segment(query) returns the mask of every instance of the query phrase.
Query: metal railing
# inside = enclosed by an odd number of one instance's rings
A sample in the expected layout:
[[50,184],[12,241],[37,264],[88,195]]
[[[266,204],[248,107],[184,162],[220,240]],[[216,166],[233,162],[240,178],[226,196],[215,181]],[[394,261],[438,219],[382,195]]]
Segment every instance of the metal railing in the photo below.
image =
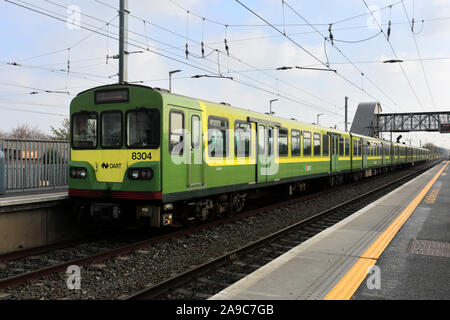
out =
[[38,140],[6,139],[0,139],[0,151],[3,151],[5,159],[4,178],[6,193],[32,190],[47,189],[53,189],[59,187],[65,187],[68,183],[68,165],[70,158],[70,147],[68,141]]

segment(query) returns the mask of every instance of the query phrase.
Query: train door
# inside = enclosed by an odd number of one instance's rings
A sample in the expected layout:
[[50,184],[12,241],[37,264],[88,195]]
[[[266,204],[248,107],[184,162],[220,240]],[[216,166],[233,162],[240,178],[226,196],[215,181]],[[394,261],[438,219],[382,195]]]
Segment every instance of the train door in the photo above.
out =
[[275,147],[275,131],[276,133],[275,127],[267,124],[258,123],[257,128],[258,146],[258,150],[257,157],[258,157],[256,170],[257,170],[256,177],[257,175],[257,183],[267,182],[273,180],[273,176],[277,173],[277,165],[275,159],[276,152]]
[[205,184],[203,157],[203,150],[202,127],[202,115],[200,111],[189,110],[187,113],[187,131],[188,135],[186,143],[186,146],[189,151],[188,159],[189,161],[187,166],[188,172],[188,188],[202,186]]
[[337,169],[339,157],[338,154],[338,136],[334,135],[331,135],[330,139],[331,145],[330,155],[331,159],[330,164],[331,162],[331,172],[336,172],[338,168]]
[[257,158],[256,175],[257,179],[257,183],[267,182],[267,141],[267,125],[259,123],[257,126],[257,143],[258,147]]
[[363,140],[363,153],[362,158],[363,164],[363,168],[367,168],[367,163],[368,147],[368,142],[365,140]]
[[278,164],[276,161],[276,155],[278,155],[278,149],[277,151],[278,143],[275,143],[275,141],[278,141],[278,130],[275,126],[268,125],[267,128],[268,137],[267,144],[268,148],[267,149],[267,162],[266,169],[267,181],[274,181],[275,176],[278,172]]

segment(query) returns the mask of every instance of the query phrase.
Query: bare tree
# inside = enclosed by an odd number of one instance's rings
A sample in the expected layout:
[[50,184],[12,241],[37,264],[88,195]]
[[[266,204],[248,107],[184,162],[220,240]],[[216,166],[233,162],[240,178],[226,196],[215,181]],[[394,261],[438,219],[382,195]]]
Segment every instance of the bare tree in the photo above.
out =
[[7,135],[8,138],[23,139],[47,139],[50,137],[44,133],[36,126],[32,126],[28,124],[21,124],[11,130]]

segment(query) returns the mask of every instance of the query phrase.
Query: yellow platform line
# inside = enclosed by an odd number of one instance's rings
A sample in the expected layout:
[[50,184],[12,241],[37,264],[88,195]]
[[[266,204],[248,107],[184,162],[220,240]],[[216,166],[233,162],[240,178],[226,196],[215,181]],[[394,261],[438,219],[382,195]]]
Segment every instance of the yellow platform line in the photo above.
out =
[[403,211],[370,246],[361,256],[358,260],[352,267],[341,279],[336,285],[327,295],[324,299],[327,300],[349,300],[365,278],[369,267],[375,264],[381,254],[402,226],[417,207],[439,177],[449,164],[447,161],[446,163],[413,200],[408,205]]

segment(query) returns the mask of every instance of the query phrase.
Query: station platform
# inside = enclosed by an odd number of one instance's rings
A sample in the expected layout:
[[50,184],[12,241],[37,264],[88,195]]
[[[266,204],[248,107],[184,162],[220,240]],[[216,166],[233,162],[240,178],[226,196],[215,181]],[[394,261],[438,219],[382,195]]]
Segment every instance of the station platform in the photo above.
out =
[[444,161],[431,169],[330,228],[325,230],[210,298],[212,300],[311,300],[386,299],[450,299],[450,186],[449,161]]
[[67,188],[58,188],[56,189],[50,189],[33,191],[29,191],[13,193],[8,193],[0,196],[0,207],[20,205],[46,202],[51,201],[55,201],[68,199],[68,195]]
[[79,234],[77,223],[76,216],[70,206],[67,188],[58,188],[35,191],[31,191],[16,193],[10,193],[0,196],[0,254],[52,244],[57,242],[75,237]]

